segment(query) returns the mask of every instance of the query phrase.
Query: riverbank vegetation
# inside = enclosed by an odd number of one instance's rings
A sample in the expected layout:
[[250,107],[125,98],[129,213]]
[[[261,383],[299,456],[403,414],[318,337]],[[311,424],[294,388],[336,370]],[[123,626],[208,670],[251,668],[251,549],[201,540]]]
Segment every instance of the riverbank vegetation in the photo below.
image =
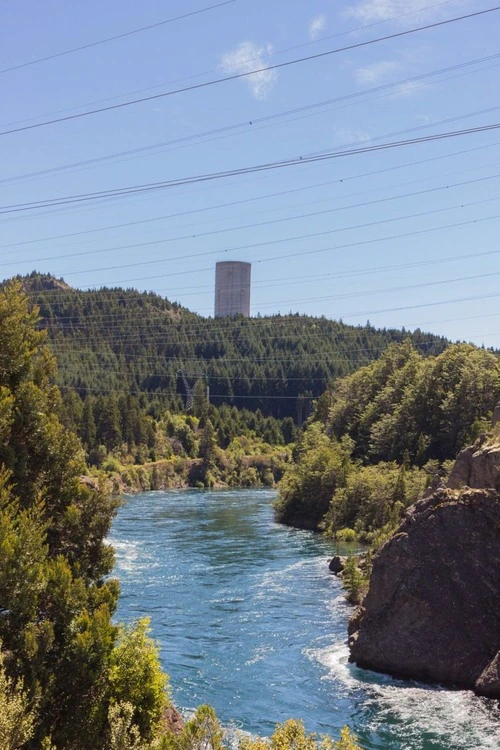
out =
[[299,433],[290,417],[280,420],[226,405],[216,407],[208,403],[203,385],[200,380],[201,392],[189,414],[158,408],[152,411],[141,407],[136,397],[111,395],[98,397],[88,396],[83,402],[75,391],[69,391],[63,397],[60,412],[63,423],[80,437],[86,452],[87,461],[93,472],[110,480],[115,493],[193,486],[273,486],[280,480],[290,456],[291,446]]
[[318,400],[317,407],[293,453],[293,461],[289,466],[281,483],[275,514],[279,521],[295,526],[322,530],[340,540],[365,542],[377,548],[397,526],[405,508],[420,498],[436,474],[446,477],[456,453],[488,428],[493,410],[500,397],[500,361],[495,354],[466,344],[454,345],[436,357],[424,357],[408,342],[389,346],[378,360],[347,377],[335,381]]

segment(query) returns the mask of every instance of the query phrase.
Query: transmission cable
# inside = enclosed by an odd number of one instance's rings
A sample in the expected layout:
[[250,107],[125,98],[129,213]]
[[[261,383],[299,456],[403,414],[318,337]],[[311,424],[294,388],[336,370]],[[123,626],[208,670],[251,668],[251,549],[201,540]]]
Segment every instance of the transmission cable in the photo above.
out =
[[364,47],[381,42],[403,37],[419,32],[486,15],[500,10],[500,6],[495,6],[482,10],[435,22],[372,39],[311,55],[286,61],[269,66],[258,68],[250,72],[241,72],[209,81],[199,83],[164,92],[82,112],[10,129],[0,132],[0,136],[12,134],[72,120],[122,108],[137,104],[208,87],[236,80],[243,79],[256,74],[271,71],[322,58],[343,52]]
[[[155,150],[186,143],[210,136],[221,135],[249,126],[254,129],[256,125],[279,119],[291,115],[320,109],[329,105],[351,100],[375,93],[384,92],[402,85],[415,82],[446,73],[500,58],[500,52],[481,58],[475,59],[404,79],[355,92],[331,99],[321,101],[260,117],[250,119],[222,127],[185,136],[170,140],[118,152],[51,168],[1,179],[0,184],[7,184],[17,181],[25,181],[34,177],[50,175],[62,171],[68,171],[128,156],[138,156]],[[418,127],[431,127],[440,123],[436,122]],[[491,108],[483,112],[491,111],[497,108]]]
[[[106,253],[126,249],[130,249],[173,242],[222,234],[289,222],[306,218],[328,215],[334,213],[355,208],[362,208],[405,198],[419,196],[459,187],[486,182],[500,177],[500,173],[492,175],[408,193],[333,208],[269,220],[261,222],[208,231],[195,234],[182,235],[126,245],[90,250],[84,250],[74,253],[65,253],[61,255],[56,255],[26,259],[17,258],[19,264],[27,264]],[[10,266],[13,261],[0,263],[0,268]],[[349,227],[349,229],[363,228],[370,225],[355,227]],[[448,209],[433,209],[432,213]],[[335,232],[346,231],[343,229],[336,229]],[[182,256],[182,258],[189,258],[189,256]]]
[[106,198],[133,194],[197,183],[206,182],[229,177],[263,172],[286,167],[313,163],[360,154],[382,151],[467,135],[489,132],[500,128],[500,123],[492,123],[487,125],[454,131],[450,131],[404,140],[340,151],[336,151],[310,156],[300,156],[279,161],[260,164],[252,166],[176,179],[100,191],[79,194],[24,203],[0,206],[0,215],[76,203],[81,203]]
[[177,16],[112,36],[76,47],[29,61],[11,66],[0,70],[1,74],[28,67],[36,64],[65,56],[81,51],[134,35],[194,16],[234,3],[237,0],[224,0],[216,4]]

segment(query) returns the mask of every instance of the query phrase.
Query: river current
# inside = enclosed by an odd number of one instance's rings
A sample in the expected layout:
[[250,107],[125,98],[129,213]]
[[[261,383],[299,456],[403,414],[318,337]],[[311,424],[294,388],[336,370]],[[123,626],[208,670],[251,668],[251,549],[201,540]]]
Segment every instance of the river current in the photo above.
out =
[[117,619],[126,622],[147,614],[161,651],[162,664],[170,676],[174,703],[187,712],[200,703],[212,704],[224,725],[238,727],[253,734],[270,736],[275,724],[291,717],[304,719],[307,730],[338,736],[341,726],[349,724],[365,750],[487,750],[500,747],[500,717],[496,702],[476,697],[468,691],[451,691],[376,675],[348,664],[346,633],[351,607],[345,602],[339,580],[328,572],[327,561],[338,549],[319,535],[282,526],[273,522],[272,503],[276,493],[268,490],[213,491],[185,490],[145,493],[129,498],[114,520],[111,539],[116,551],[115,573],[122,584]]

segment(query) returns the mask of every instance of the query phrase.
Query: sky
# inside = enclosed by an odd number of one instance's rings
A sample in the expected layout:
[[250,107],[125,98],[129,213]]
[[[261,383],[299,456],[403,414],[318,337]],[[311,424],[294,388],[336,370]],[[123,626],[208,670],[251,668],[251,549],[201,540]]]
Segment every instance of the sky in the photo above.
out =
[[[123,287],[154,291],[205,316],[213,315],[214,264],[222,259],[252,262],[252,315],[296,312],[375,326],[424,330],[500,348],[500,128],[404,145],[404,141],[500,123],[500,10],[435,26],[443,21],[495,7],[495,0],[349,0],[174,0],[112,0],[71,3],[61,0],[5,0],[0,7],[0,152],[0,278],[37,271],[54,274],[77,288]],[[93,193],[130,187],[134,192],[95,198]],[[135,187],[168,181],[178,184],[137,191]],[[246,169],[271,164],[267,170]]]

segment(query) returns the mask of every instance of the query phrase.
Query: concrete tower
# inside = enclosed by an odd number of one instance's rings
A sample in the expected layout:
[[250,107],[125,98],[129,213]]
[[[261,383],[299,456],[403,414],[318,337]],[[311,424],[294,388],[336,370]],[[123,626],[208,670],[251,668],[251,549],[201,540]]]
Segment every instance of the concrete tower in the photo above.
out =
[[250,314],[250,299],[251,267],[250,263],[234,261],[226,261],[216,263],[215,294],[215,317],[226,317],[240,314],[247,318]]

